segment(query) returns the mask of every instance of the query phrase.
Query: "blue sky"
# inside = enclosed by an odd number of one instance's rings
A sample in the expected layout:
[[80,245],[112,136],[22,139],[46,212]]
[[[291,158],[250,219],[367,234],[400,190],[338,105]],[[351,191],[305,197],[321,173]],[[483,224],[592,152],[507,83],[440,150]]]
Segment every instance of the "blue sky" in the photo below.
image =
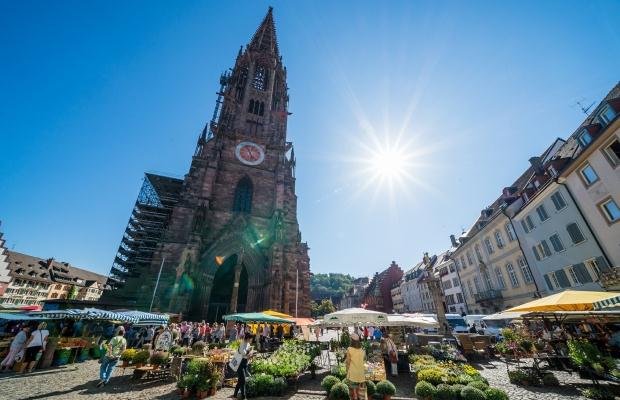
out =
[[[182,177],[188,169],[197,136],[213,110],[219,75],[233,64],[239,46],[247,42],[272,3],[290,90],[289,138],[295,142],[299,218],[304,241],[309,241],[312,271],[369,275],[388,266],[393,259],[406,269],[419,260],[424,252],[437,253],[449,247],[448,236],[468,226],[527,166],[527,159],[542,152],[556,137],[567,137],[584,117],[574,102],[582,99],[587,104],[600,99],[620,78],[620,1],[471,2],[281,1],[266,2],[146,1],[114,2],[104,1],[0,2],[0,218],[9,248],[41,257],[54,257],[107,275],[145,171]],[[401,185],[369,184],[368,161],[376,147],[375,140],[414,155],[415,166]]]

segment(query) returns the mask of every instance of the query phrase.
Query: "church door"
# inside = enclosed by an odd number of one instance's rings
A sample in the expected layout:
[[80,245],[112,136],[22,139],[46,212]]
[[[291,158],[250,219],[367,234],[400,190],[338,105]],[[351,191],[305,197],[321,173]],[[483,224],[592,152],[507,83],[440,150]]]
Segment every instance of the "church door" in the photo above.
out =
[[[218,268],[214,277],[208,305],[207,322],[222,322],[222,316],[231,312],[231,302],[233,293],[235,276],[235,269],[237,262],[237,256],[230,256]],[[237,312],[245,312],[248,289],[248,276],[246,268],[242,264],[239,282],[239,287],[237,301]]]

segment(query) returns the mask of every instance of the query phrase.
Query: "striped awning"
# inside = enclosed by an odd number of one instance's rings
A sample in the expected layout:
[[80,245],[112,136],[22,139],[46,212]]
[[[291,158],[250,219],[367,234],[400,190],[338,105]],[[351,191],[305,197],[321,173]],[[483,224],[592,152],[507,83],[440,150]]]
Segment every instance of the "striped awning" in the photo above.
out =
[[620,295],[616,295],[618,296],[611,297],[603,300],[597,301],[594,304],[594,309],[597,310],[602,310],[611,308],[620,307]]
[[108,320],[128,322],[138,322],[137,318],[114,311],[102,310],[94,308],[88,308],[84,309],[76,309],[56,310],[32,312],[28,314],[29,316],[53,319],[62,319],[66,318],[73,319],[98,320]]
[[136,319],[135,324],[140,325],[167,325],[169,320],[169,316],[165,314],[153,313],[144,312],[140,311],[118,311],[116,312],[130,317]]

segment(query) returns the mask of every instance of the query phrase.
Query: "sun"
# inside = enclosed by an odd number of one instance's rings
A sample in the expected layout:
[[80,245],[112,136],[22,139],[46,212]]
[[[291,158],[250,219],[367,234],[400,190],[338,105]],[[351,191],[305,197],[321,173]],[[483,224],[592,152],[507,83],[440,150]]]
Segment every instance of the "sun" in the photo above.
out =
[[392,149],[388,148],[386,149],[378,149],[371,157],[369,161],[370,167],[378,179],[382,179],[397,180],[402,178],[407,172],[407,168],[409,161],[405,153],[397,149]]

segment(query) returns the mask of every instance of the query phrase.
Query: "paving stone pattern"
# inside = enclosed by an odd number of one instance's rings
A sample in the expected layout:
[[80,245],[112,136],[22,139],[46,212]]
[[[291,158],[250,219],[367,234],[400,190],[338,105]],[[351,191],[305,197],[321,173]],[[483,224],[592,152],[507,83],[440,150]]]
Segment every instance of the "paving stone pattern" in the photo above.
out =
[[[124,376],[122,369],[117,368],[108,386],[97,388],[99,364],[94,360],[78,364],[41,370],[25,375],[10,373],[0,375],[0,399],[24,399],[28,400],[49,399],[65,400],[82,399],[94,400],[179,399],[174,381],[137,381],[131,379],[130,369]],[[527,400],[532,399],[541,400],[584,399],[577,388],[590,384],[590,381],[580,379],[577,374],[555,372],[562,385],[557,388],[542,387],[526,388],[510,384],[506,372],[506,364],[495,361],[475,365],[492,386],[502,388],[507,391],[511,400]],[[316,379],[312,381],[307,373],[302,377],[297,391],[291,390],[283,398],[295,400],[318,400],[325,399],[319,382],[326,372],[321,370]],[[394,399],[412,399],[414,385],[410,375],[402,374],[395,378],[390,378],[395,384],[398,391]],[[225,388],[209,399],[220,400],[232,396],[232,388]]]

